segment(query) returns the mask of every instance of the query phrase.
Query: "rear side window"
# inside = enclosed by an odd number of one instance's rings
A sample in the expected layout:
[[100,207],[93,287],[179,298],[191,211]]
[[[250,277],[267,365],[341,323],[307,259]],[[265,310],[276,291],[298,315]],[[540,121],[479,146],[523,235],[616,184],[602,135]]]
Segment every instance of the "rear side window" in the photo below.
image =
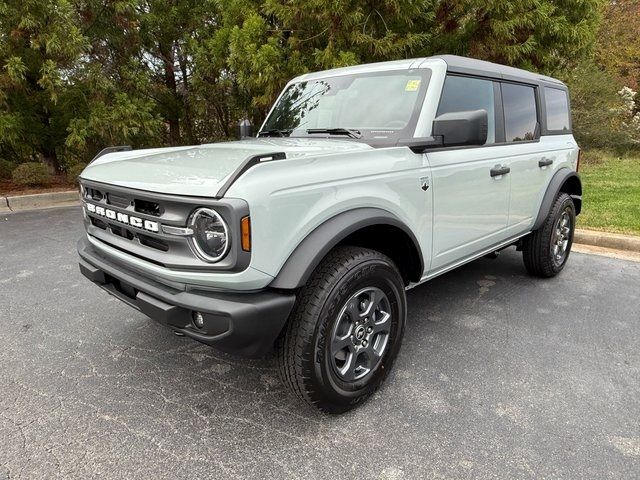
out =
[[503,83],[501,87],[505,122],[505,136],[507,142],[534,140],[536,136],[537,116],[535,93],[534,88],[522,85]]
[[570,131],[569,105],[566,91],[554,88],[545,87],[546,127],[547,125],[547,130],[560,131]]
[[437,114],[437,116],[447,113],[485,109],[488,114],[488,123],[487,144],[495,143],[495,120],[494,97],[493,81],[474,78],[449,75],[446,78]]

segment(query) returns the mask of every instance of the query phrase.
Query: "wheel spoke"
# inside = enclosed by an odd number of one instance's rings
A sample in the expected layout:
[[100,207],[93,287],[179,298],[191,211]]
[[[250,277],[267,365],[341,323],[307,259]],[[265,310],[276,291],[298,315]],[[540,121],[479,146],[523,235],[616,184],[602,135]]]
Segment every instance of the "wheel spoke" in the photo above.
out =
[[356,357],[355,353],[350,352],[348,356],[344,365],[339,370],[339,372],[345,381],[352,381],[355,379]]
[[334,370],[341,380],[348,382],[358,381],[377,368],[387,348],[390,336],[392,321],[390,302],[384,292],[376,287],[369,287],[358,291],[349,298],[340,311],[339,316],[334,325],[329,342],[330,356]]
[[368,300],[365,308],[363,312],[362,311],[362,316],[365,317],[371,316],[375,310],[378,304],[376,303],[377,297],[376,293],[373,289],[372,291],[368,292]]
[[374,342],[371,342],[368,346],[366,350],[367,355],[370,363],[370,368],[377,363],[380,357],[381,356],[379,352],[375,350],[374,346]]
[[381,318],[376,321],[371,325],[373,329],[373,334],[382,333],[386,333],[390,332],[391,316],[388,312],[380,311],[380,316]]
[[349,315],[351,322],[354,322],[363,316],[360,310],[357,298],[352,298],[347,305],[346,311]]
[[347,336],[341,337],[333,337],[331,344],[331,350],[334,355],[338,352],[346,348],[348,348],[351,352],[353,349],[353,343],[350,334],[345,335]]

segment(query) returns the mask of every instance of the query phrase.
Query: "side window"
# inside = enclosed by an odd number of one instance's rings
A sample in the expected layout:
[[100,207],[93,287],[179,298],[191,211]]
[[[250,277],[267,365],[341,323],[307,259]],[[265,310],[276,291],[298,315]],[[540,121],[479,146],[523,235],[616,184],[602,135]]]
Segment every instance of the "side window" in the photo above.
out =
[[544,89],[546,113],[546,123],[548,131],[549,130],[570,132],[569,109],[567,91],[554,88],[546,87]]
[[505,123],[505,136],[507,142],[512,142],[530,140],[534,140],[536,135],[537,117],[535,94],[534,88],[526,86],[506,83],[501,84]]
[[486,144],[490,144],[495,143],[495,120],[494,97],[493,81],[474,78],[449,75],[446,78],[437,114],[437,116],[447,113],[483,109],[487,111],[488,115],[488,131]]

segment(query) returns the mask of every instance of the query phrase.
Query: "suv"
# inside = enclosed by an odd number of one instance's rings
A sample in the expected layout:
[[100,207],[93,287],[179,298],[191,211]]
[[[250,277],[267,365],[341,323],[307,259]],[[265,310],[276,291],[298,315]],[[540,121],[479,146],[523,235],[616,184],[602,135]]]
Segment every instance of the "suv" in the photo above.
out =
[[381,385],[399,351],[407,313],[405,291],[472,260],[514,245],[522,251],[527,272],[540,277],[553,277],[564,268],[571,248],[576,216],[581,210],[581,184],[577,172],[580,151],[572,134],[567,87],[560,81],[531,72],[450,55],[350,67],[302,75],[286,85],[255,138],[216,144],[130,151],[128,147],[107,148],[81,173],[81,192],[86,233],[78,244],[81,273],[109,293],[178,333],[228,352],[260,357],[276,346],[280,377],[299,397],[326,412],[343,413],[366,399]]

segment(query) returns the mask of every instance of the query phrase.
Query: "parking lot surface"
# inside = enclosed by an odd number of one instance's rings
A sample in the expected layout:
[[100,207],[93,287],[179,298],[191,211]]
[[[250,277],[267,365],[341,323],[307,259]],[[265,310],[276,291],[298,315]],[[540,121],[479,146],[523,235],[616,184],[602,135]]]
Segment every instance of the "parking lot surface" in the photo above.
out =
[[342,416],[324,416],[298,402],[279,384],[274,358],[247,360],[222,354],[186,338],[181,338],[89,283],[78,271],[75,243],[82,233],[80,209],[76,207],[11,214],[0,218],[0,478],[211,478],[398,479],[429,478],[638,478],[640,474],[640,263],[573,252],[565,271],[557,279],[541,280],[527,276],[519,254],[511,248],[495,260],[482,259],[409,291],[408,326],[399,358],[385,386],[362,408]]

